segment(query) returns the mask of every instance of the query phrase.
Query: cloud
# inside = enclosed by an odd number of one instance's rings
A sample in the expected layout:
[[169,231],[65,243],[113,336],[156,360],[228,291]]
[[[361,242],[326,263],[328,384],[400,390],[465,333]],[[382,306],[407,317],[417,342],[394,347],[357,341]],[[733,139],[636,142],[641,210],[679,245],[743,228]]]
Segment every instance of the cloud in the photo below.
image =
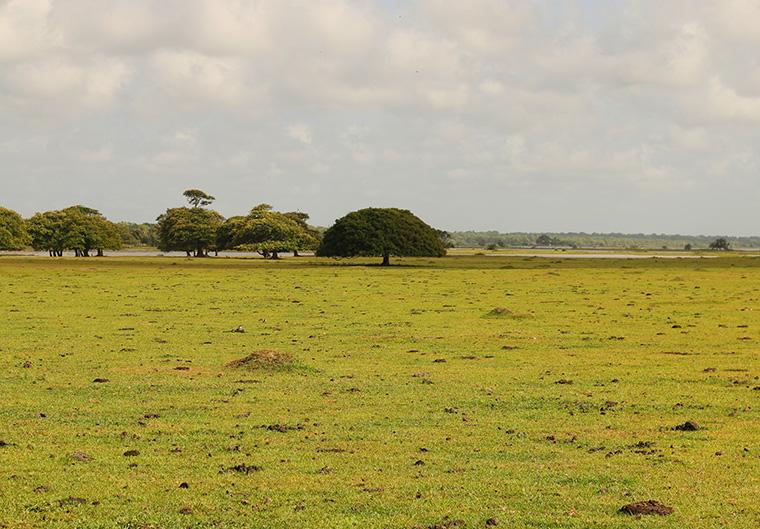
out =
[[312,142],[312,134],[310,128],[305,124],[301,123],[297,123],[287,127],[287,131],[290,137],[297,141],[306,145],[310,145]]
[[[326,223],[345,210],[372,202],[419,207],[444,227],[508,227],[525,216],[539,223],[564,222],[572,207],[535,218],[529,206],[554,194],[592,209],[595,200],[641,200],[642,211],[655,197],[706,202],[714,189],[746,189],[756,170],[754,127],[760,120],[760,64],[749,51],[760,45],[759,7],[755,0],[612,3],[501,0],[385,2],[378,0],[302,2],[271,0],[0,0],[0,184],[35,175],[37,208],[46,208],[45,183],[64,177],[74,183],[54,198],[76,201],[77,183],[86,181],[101,210],[123,217],[150,219],[183,184],[182,177],[209,188],[227,214],[246,210],[257,200],[292,209],[312,209],[314,221]],[[666,230],[672,223],[667,210],[625,220],[633,230]],[[119,180],[134,181],[132,188],[152,189],[148,200],[114,202],[109,194]],[[512,205],[502,220],[486,207],[505,195]],[[6,200],[27,204],[28,187],[14,184]],[[740,193],[737,208],[750,207],[750,194]],[[482,204],[469,213],[459,201]],[[94,181],[88,171],[106,173]]]

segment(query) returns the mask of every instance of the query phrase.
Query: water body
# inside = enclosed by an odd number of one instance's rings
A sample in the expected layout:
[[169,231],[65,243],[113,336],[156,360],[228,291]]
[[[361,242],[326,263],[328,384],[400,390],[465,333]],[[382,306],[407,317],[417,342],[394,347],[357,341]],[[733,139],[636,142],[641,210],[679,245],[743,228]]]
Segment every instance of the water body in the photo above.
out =
[[[586,253],[548,253],[532,252],[510,253],[482,253],[474,251],[471,252],[458,252],[454,255],[468,256],[481,255],[492,257],[516,257],[565,259],[691,259],[716,258],[715,254],[710,256],[687,254],[654,254],[632,253],[606,253],[590,251]],[[162,252],[154,250],[122,250],[105,252],[106,257],[171,257],[178,258],[187,257],[185,252]],[[223,258],[262,258],[257,252],[230,252],[219,252],[218,257]],[[28,251],[15,252],[9,251],[0,251],[0,255],[49,257],[48,252]],[[292,257],[292,253],[280,253],[280,257]],[[299,254],[305,257],[314,255],[308,252]],[[64,256],[74,256],[73,252],[65,252]]]

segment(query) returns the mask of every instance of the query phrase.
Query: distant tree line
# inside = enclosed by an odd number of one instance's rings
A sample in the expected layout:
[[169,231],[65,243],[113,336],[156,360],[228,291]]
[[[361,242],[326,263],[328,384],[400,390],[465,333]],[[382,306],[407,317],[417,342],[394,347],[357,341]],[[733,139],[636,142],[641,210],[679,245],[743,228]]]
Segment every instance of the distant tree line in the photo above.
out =
[[[533,233],[525,232],[503,233],[492,231],[479,232],[475,231],[449,232],[449,239],[453,247],[462,248],[540,248],[544,247],[565,248],[620,249],[638,250],[655,249],[705,249],[722,250],[730,248],[760,248],[760,237],[695,236],[655,234],[589,233],[576,232],[556,233]],[[727,246],[723,248],[722,240]],[[713,246],[717,241],[718,247]]]
[[447,232],[435,230],[409,211],[395,208],[368,208],[350,213],[325,230],[308,225],[309,215],[299,211],[277,212],[268,204],[260,204],[252,208],[247,215],[234,216],[226,219],[216,211],[207,208],[216,198],[198,189],[188,189],[183,194],[189,205],[168,209],[158,217],[155,224],[112,223],[97,210],[79,205],[59,210],[38,213],[26,220],[10,209],[0,208],[0,250],[19,250],[30,246],[36,250],[47,251],[51,257],[61,257],[64,251],[73,251],[77,257],[102,256],[105,250],[117,250],[125,246],[153,246],[163,251],[182,251],[188,256],[203,257],[223,250],[256,252],[268,259],[278,259],[281,253],[288,252],[298,256],[299,252],[314,251],[317,255],[331,257],[374,256],[382,257],[382,265],[389,265],[391,256],[444,256],[449,242]]

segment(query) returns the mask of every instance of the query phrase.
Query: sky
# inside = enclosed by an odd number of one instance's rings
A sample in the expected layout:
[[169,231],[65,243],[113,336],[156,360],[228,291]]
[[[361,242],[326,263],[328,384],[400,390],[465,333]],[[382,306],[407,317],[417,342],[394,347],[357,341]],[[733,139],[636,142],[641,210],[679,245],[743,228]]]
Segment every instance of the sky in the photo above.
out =
[[750,235],[760,233],[760,1],[470,0],[369,1],[205,0],[0,0],[0,204],[25,214],[79,204],[97,208],[113,220],[152,221],[167,208],[182,205],[182,190],[198,187],[217,197],[213,207],[226,216],[240,214],[265,201],[281,211],[307,211],[316,225],[328,225],[351,210],[367,207],[406,207],[437,228],[452,230],[565,231]]

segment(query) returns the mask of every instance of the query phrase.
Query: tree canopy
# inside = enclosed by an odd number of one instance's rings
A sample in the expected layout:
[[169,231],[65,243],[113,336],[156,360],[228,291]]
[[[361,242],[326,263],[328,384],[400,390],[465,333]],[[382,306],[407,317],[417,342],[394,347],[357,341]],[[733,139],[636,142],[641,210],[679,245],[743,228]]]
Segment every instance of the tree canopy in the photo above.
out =
[[209,205],[215,200],[215,197],[208,194],[201,190],[197,189],[188,189],[183,192],[183,196],[187,199],[188,203],[193,207],[201,207]]
[[123,244],[127,246],[157,246],[156,224],[144,223],[118,222],[117,226],[120,232]]
[[217,230],[222,225],[223,217],[215,211],[196,207],[190,208],[183,207],[179,208],[171,208],[157,218],[158,248],[163,251],[184,251],[190,256],[193,252],[196,257],[205,257],[209,250],[216,249]]
[[17,212],[6,208],[0,207],[0,250],[18,250],[27,246],[30,241],[25,221]]
[[46,250],[52,255],[61,256],[64,250],[73,250],[77,256],[90,256],[90,251],[97,250],[98,255],[102,255],[105,249],[121,249],[122,242],[120,232],[117,226],[105,218],[98,210],[84,206],[77,205],[60,210],[37,213],[28,222],[28,228],[33,248],[40,250]]
[[299,213],[299,217],[295,218],[293,213],[281,213],[273,210],[269,204],[260,204],[252,209],[246,217],[239,216],[231,217],[220,227],[217,237],[220,248],[248,251],[255,251],[267,257],[277,259],[280,252],[297,252],[301,250],[315,249],[318,244],[318,238],[306,223],[309,215]]
[[317,256],[337,256],[341,257],[362,256],[383,256],[382,265],[389,265],[391,256],[422,256],[439,257],[447,254],[439,232],[428,225],[408,210],[393,208],[367,208],[350,213],[338,220],[325,232],[322,242],[317,251]]
[[726,238],[720,237],[711,242],[708,249],[715,250],[719,250],[726,251],[730,249],[730,244]]

